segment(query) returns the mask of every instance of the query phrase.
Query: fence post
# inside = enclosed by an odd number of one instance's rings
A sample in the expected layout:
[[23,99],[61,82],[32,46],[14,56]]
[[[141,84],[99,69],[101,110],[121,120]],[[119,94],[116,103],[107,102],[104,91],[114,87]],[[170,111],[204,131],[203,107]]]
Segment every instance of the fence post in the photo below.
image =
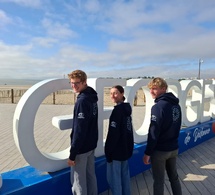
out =
[[134,106],[137,106],[137,95],[136,93],[134,100]]
[[55,92],[53,92],[53,104],[55,104]]
[[11,103],[14,103],[14,91],[15,90],[11,89]]

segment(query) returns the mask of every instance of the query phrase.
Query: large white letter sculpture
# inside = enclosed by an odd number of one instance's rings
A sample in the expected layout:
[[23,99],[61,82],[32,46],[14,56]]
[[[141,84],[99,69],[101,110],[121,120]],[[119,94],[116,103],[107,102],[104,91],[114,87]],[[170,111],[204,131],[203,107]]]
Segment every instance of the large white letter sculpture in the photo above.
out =
[[34,137],[34,122],[36,113],[39,107],[42,102],[49,94],[58,90],[66,89],[70,89],[70,85],[67,79],[52,79],[50,80],[46,80],[38,83],[30,88],[22,97],[18,103],[14,114],[13,125],[13,133],[16,145],[23,155],[26,161],[32,166],[40,170],[52,172],[58,170],[65,168],[67,165],[66,160],[66,155],[68,155],[68,149],[57,153],[44,153],[40,152],[36,145]]
[[[43,171],[52,172],[60,170],[67,167],[67,159],[69,155],[69,148],[59,152],[53,153],[46,153],[42,152],[37,148],[34,137],[34,122],[36,113],[43,100],[50,94],[56,91],[71,88],[67,79],[50,79],[38,83],[30,88],[22,97],[18,103],[14,114],[13,127],[13,131],[15,142],[20,151],[28,163],[32,166]],[[199,122],[203,122],[215,117],[215,81],[195,80],[194,81],[188,80],[179,82],[176,80],[166,80],[169,86],[168,90],[175,94],[179,98],[183,116],[182,121],[182,125],[188,127],[196,124]],[[146,141],[150,119],[150,115],[151,107],[154,103],[154,101],[151,97],[147,84],[150,80],[142,79],[131,79],[127,81],[124,79],[106,79],[92,78],[88,80],[88,85],[94,88],[98,93],[99,102],[98,100],[99,115],[98,119],[99,133],[99,137],[98,146],[96,150],[96,156],[98,157],[104,155],[103,127],[104,121],[109,118],[112,108],[104,108],[104,87],[110,87],[117,84],[124,86],[126,101],[132,105],[137,91],[141,88],[145,94],[146,100],[145,115],[141,127],[134,132],[135,143],[140,143]],[[73,117],[71,112],[71,115],[53,117],[52,124],[59,129],[63,130],[67,129],[71,130]],[[205,111],[205,104],[208,104],[209,109]]]

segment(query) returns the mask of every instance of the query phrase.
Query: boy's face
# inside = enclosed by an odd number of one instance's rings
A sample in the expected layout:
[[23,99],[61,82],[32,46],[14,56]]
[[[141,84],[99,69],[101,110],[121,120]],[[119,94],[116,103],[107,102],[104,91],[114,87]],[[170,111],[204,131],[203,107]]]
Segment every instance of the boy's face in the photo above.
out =
[[150,93],[153,99],[155,99],[161,95],[162,94],[166,93],[166,88],[162,87],[164,88],[161,88],[157,86],[152,86],[151,90],[150,88]]
[[70,83],[72,88],[75,93],[79,93],[85,89],[87,85],[85,80],[83,83],[79,78],[73,78],[75,79],[70,79]]

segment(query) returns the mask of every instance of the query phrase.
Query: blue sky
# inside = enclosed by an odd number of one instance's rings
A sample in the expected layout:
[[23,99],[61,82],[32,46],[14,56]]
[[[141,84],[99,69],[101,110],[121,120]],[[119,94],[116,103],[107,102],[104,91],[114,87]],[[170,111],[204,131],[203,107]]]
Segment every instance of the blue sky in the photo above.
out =
[[131,77],[158,76],[166,78],[189,78],[198,76],[199,62],[199,58],[203,59],[201,66],[201,78],[215,78],[215,0],[144,0],[84,0],[0,0],[0,78],[35,79],[62,78],[74,69],[83,69],[88,75],[88,77]]

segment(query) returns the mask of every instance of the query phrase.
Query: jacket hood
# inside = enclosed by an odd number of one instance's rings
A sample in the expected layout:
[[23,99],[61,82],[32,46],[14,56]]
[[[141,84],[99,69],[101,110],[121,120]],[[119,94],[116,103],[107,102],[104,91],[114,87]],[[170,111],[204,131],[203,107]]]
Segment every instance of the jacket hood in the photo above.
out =
[[171,102],[173,104],[178,104],[179,103],[179,99],[176,97],[170,92],[169,93],[165,93],[161,95],[155,99],[155,103],[156,103],[161,100]]
[[132,107],[131,109],[130,103],[121,103],[115,106],[119,106],[121,108],[123,112],[126,116],[130,116],[132,112]]
[[86,86],[88,87],[81,92],[79,94],[77,97],[78,98],[85,98],[89,101],[94,103],[98,101],[97,93],[92,87]]

